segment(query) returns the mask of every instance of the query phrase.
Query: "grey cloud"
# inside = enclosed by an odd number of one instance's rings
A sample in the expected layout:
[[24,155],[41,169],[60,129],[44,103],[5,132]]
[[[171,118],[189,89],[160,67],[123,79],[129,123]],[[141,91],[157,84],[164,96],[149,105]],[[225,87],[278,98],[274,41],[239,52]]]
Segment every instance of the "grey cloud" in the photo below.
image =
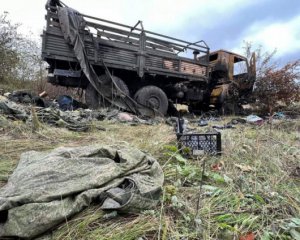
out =
[[247,8],[238,9],[238,7],[229,11],[215,16],[219,24],[213,24],[213,27],[199,16],[191,18],[188,25],[172,34],[178,37],[193,41],[204,39],[213,51],[214,50],[221,48],[231,49],[236,47],[241,44],[244,39],[243,38],[248,32],[250,27],[255,23],[260,23],[262,27],[276,22],[284,22],[300,14],[300,5],[298,0],[289,0],[285,1],[275,0],[276,1],[266,0],[257,3]]

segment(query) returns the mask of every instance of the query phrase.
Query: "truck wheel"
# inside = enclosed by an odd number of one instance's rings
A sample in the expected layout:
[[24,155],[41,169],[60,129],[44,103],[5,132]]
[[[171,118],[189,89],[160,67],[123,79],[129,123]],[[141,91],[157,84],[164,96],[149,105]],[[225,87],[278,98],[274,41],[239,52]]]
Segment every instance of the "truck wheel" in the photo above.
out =
[[[89,83],[85,91],[85,99],[86,103],[90,108],[95,109],[102,107],[106,107],[110,106],[110,103],[109,103],[99,95],[95,88]],[[130,93],[128,88],[125,82],[121,79],[115,76],[113,76],[113,78],[117,86],[127,95],[131,94]],[[100,81],[107,85],[111,85],[109,86],[112,87],[111,81],[107,75],[101,75],[99,78]]]
[[135,100],[139,103],[146,106],[151,107],[155,109],[165,115],[167,113],[168,107],[168,99],[166,95],[163,90],[155,86],[145,86],[137,91],[134,97]]
[[[117,86],[121,89],[120,90],[128,96],[130,95],[130,93],[128,87],[124,81],[120,78],[116,76],[114,76],[112,77]],[[99,78],[99,80],[103,82],[104,84],[108,86],[113,87],[113,85],[109,76],[105,75],[101,75]]]
[[89,83],[85,91],[85,100],[88,107],[92,109],[96,109],[100,107],[100,100],[99,95],[95,88]]

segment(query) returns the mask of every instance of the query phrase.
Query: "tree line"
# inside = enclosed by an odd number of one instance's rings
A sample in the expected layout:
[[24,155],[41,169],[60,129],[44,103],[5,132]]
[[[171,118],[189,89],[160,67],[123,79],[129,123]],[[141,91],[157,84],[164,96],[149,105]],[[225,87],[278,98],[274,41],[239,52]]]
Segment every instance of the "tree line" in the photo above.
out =
[[10,90],[14,88],[22,88],[27,86],[25,85],[30,85],[34,82],[40,82],[44,80],[45,76],[45,63],[42,61],[41,56],[40,43],[30,39],[20,34],[18,30],[21,24],[16,24],[11,21],[7,12],[5,12],[0,15],[0,87],[5,89]]

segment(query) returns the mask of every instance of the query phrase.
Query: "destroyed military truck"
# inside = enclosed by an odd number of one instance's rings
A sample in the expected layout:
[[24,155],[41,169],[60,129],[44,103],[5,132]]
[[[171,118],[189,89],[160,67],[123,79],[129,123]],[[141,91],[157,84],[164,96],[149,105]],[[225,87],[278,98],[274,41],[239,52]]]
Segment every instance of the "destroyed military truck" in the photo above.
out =
[[[43,34],[42,57],[49,64],[48,71],[48,81],[53,84],[63,86],[80,88],[85,89],[85,99],[88,106],[92,108],[113,105],[128,110],[137,114],[152,116],[156,113],[166,114],[168,109],[172,108],[174,103],[187,104],[191,111],[205,110],[212,104],[220,108],[223,101],[219,99],[226,95],[218,89],[229,89],[223,86],[231,84],[233,78],[227,78],[222,75],[217,63],[213,65],[212,56],[207,45],[203,40],[193,43],[145,30],[140,20],[134,27],[82,14],[68,7],[58,0],[48,0],[46,7],[47,13],[46,17],[47,25]],[[180,55],[187,52],[191,53],[192,57],[185,57]],[[214,102],[216,98],[220,100]]]
[[[240,111],[241,105],[253,102],[255,101],[253,94],[253,88],[256,78],[256,58],[255,53],[252,53],[249,63],[247,58],[238,54],[225,50],[218,50],[209,54],[210,77],[212,82],[215,84],[210,96],[210,104],[213,105],[224,113],[229,114],[236,113]],[[192,108],[193,104],[189,107]],[[197,110],[197,107],[194,109]]]

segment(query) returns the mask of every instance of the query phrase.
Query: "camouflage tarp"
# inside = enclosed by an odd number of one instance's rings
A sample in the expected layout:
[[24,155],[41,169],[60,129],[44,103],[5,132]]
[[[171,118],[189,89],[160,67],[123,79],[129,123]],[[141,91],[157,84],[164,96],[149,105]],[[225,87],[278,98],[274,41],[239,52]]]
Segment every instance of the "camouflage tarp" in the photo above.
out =
[[[142,105],[138,103],[119,89],[118,85],[114,82],[113,78],[111,78],[114,88],[111,88],[108,84],[108,86],[101,81],[94,69],[87,56],[87,51],[84,40],[84,36],[82,32],[86,27],[86,23],[83,17],[80,13],[73,9],[68,7],[59,7],[59,1],[54,1],[53,4],[58,4],[57,9],[58,17],[61,29],[64,37],[67,42],[73,47],[74,53],[80,65],[82,70],[92,86],[95,88],[99,95],[103,97],[107,101],[114,106],[121,109],[129,111],[141,116],[146,116],[151,117],[160,116],[161,114],[154,109],[147,106]],[[90,36],[94,42],[93,35],[89,35]],[[113,91],[113,98],[111,95]]]
[[110,147],[106,146],[92,146],[93,147],[58,148],[49,152],[39,152],[33,151],[22,154],[19,164],[9,179],[7,185],[0,190],[0,237],[13,236],[25,238],[31,238],[41,234],[57,225],[92,204],[99,204],[102,209],[134,212],[140,210],[153,208],[158,202],[163,182],[163,172],[157,161],[150,156],[136,149],[117,146]]
[[12,119],[13,118],[22,120],[26,120],[27,118],[26,108],[25,108],[19,104],[13,102],[7,99],[6,97],[0,96],[0,113],[2,113],[6,115],[10,115]]

